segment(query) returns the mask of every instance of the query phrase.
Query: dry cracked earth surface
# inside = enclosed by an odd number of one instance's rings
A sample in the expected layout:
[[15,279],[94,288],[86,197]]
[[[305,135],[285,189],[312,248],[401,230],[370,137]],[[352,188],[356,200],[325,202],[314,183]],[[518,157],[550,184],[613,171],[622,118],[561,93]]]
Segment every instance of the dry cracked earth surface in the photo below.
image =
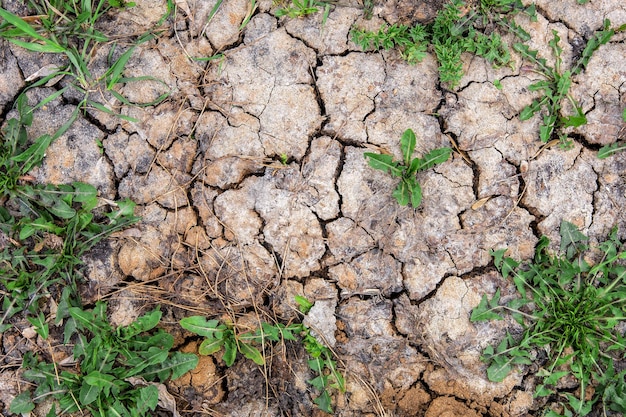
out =
[[[590,123],[569,132],[575,143],[571,149],[545,148],[538,138],[540,117],[520,122],[518,112],[538,95],[526,87],[538,78],[515,53],[513,67],[496,69],[473,55],[463,55],[465,75],[454,91],[439,84],[434,55],[411,67],[394,51],[365,53],[348,39],[353,24],[374,28],[383,23],[408,23],[432,18],[433,3],[392,1],[375,5],[373,20],[365,20],[360,3],[343,2],[333,8],[323,26],[321,12],[301,19],[277,18],[271,0],[260,0],[243,30],[239,29],[250,10],[249,0],[226,0],[208,24],[207,18],[216,1],[182,0],[159,37],[138,47],[126,67],[125,76],[153,76],[161,80],[126,84],[119,92],[133,102],[149,102],[168,90],[171,96],[156,107],[124,107],[104,93],[99,100],[139,122],[131,122],[90,109],[49,148],[43,164],[31,172],[36,181],[58,183],[80,180],[96,185],[103,199],[134,199],[141,222],[101,244],[87,256],[82,302],[108,301],[111,322],[124,325],[158,304],[164,312],[163,327],[176,336],[179,350],[196,352],[198,341],[179,327],[178,320],[192,314],[234,318],[239,325],[255,327],[260,319],[285,323],[302,320],[293,297],[302,294],[316,305],[304,319],[335,352],[347,379],[347,392],[333,394],[335,413],[341,416],[537,416],[543,404],[532,395],[536,383],[531,366],[512,373],[501,384],[488,381],[480,353],[514,326],[510,321],[470,323],[469,315],[484,293],[515,291],[496,271],[488,250],[506,248],[514,259],[530,259],[540,235],[547,235],[558,248],[560,221],[571,221],[597,243],[617,224],[626,237],[626,153],[599,161],[597,151],[625,134],[621,113],[626,104],[626,37],[620,33],[594,54],[585,72],[575,77],[571,93],[581,102]],[[274,346],[265,368],[243,359],[228,369],[218,355],[201,357],[198,369],[168,384],[182,415],[251,416],[303,416],[324,414],[312,403],[306,354],[300,344],[287,342]],[[548,46],[554,30],[561,36],[565,66],[579,57],[585,40],[609,18],[615,27],[626,22],[626,4],[619,0],[597,0],[581,6],[573,0],[538,0],[536,23],[520,15],[515,19],[533,36],[530,45],[549,61],[554,59]],[[399,138],[408,127],[416,131],[418,155],[443,145],[456,147],[451,160],[417,176],[425,195],[420,208],[400,207],[391,196],[395,179],[368,166],[363,152],[385,152],[400,157]],[[4,121],[14,114],[13,103],[29,75],[60,57],[34,54],[2,41],[0,45],[0,114]],[[101,24],[103,32],[129,36],[150,29],[166,11],[165,0],[138,0],[136,7],[107,16]],[[75,109],[76,98],[67,93],[37,110],[30,132],[34,137],[60,127]],[[1,375],[4,413],[19,387],[19,369],[6,366]],[[20,338],[19,328],[2,336],[15,344],[4,360],[10,362],[42,340]],[[32,105],[59,87],[32,89],[27,93]],[[106,45],[94,52],[94,62],[103,68],[109,50]],[[4,0],[2,6],[19,14],[20,1]],[[211,62],[195,60],[218,53],[224,56]]]

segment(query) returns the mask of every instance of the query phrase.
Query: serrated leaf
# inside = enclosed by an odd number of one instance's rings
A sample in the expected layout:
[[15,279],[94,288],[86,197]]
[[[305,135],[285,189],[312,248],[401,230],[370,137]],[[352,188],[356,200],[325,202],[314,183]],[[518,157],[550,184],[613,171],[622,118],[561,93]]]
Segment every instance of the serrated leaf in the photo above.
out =
[[153,380],[156,375],[160,381],[164,381],[167,379],[176,379],[197,366],[198,357],[194,354],[175,351],[168,360],[162,363],[151,366],[142,373],[140,375],[144,378],[149,381]]
[[422,192],[420,184],[416,181],[415,181],[413,185],[410,189],[411,199],[411,203],[412,207],[417,208],[421,204],[422,198]]
[[323,375],[320,375],[306,382],[321,391],[325,389],[328,384],[327,383],[327,377]]
[[162,315],[161,311],[157,310],[147,313],[140,317],[135,320],[134,322],[127,326],[123,326],[117,329],[117,332],[122,338],[127,340],[135,336],[152,329],[158,324],[160,320]]
[[36,317],[27,317],[27,319],[35,328],[36,333],[44,339],[44,340],[48,338],[49,332],[49,327],[46,322],[44,314],[40,311]]
[[149,410],[154,411],[159,402],[159,390],[156,385],[152,384],[147,385],[147,386],[139,388],[139,397],[137,403],[137,409],[140,413],[144,413]]
[[498,289],[492,300],[488,300],[487,295],[483,295],[483,296],[478,306],[473,309],[470,317],[470,321],[473,322],[491,320],[501,320],[504,318],[502,316],[494,312],[494,310],[499,309],[498,303],[500,296],[500,289]]
[[59,199],[53,202],[55,203],[51,206],[47,207],[50,212],[54,215],[62,219],[70,219],[76,215],[76,211],[64,201]]
[[102,391],[102,387],[95,385],[91,385],[84,380],[79,392],[79,400],[82,406],[88,405],[95,401],[98,397]]
[[529,120],[529,119],[533,117],[536,112],[540,110],[541,106],[541,105],[537,100],[533,100],[533,102],[529,105],[525,106],[520,113],[519,117],[521,121]]
[[587,244],[583,243],[589,239],[585,235],[578,230],[577,226],[567,221],[563,220],[560,226],[561,243],[560,244],[560,251],[566,254],[567,259],[572,259],[576,253],[585,249]]

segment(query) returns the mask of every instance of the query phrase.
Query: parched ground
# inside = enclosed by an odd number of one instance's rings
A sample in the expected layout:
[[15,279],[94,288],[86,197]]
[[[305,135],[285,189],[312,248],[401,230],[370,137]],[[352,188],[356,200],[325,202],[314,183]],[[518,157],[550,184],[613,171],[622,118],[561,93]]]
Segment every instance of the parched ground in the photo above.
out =
[[[130,82],[119,91],[133,102],[149,102],[168,90],[171,96],[157,107],[124,107],[103,93],[102,102],[140,121],[134,123],[90,109],[49,148],[44,164],[31,173],[37,181],[59,183],[78,180],[96,185],[103,199],[131,198],[143,221],[99,245],[87,258],[83,302],[107,301],[112,322],[123,325],[159,303],[165,313],[163,326],[177,337],[179,349],[195,353],[198,343],[176,323],[191,314],[231,318],[242,326],[255,327],[259,321],[300,321],[293,296],[302,294],[317,305],[305,319],[335,352],[347,379],[347,392],[334,394],[336,416],[537,416],[543,404],[531,397],[536,383],[532,368],[514,372],[501,383],[488,382],[479,354],[500,338],[512,322],[470,324],[469,315],[484,293],[492,294],[501,286],[504,297],[515,290],[496,273],[488,250],[506,248],[514,259],[531,259],[538,237],[546,234],[557,248],[561,220],[574,223],[594,241],[602,240],[616,224],[626,238],[626,153],[600,161],[596,155],[599,147],[625,137],[621,113],[626,105],[626,37],[621,33],[599,49],[571,87],[590,123],[570,132],[576,143],[570,150],[545,146],[538,140],[539,116],[522,123],[517,114],[538,95],[526,87],[539,78],[515,53],[513,67],[495,69],[478,57],[463,55],[465,75],[456,90],[438,84],[437,63],[431,54],[415,67],[404,62],[397,51],[363,52],[348,39],[353,24],[376,29],[381,23],[410,22],[431,17],[437,2],[424,2],[417,8],[398,0],[375,5],[373,20],[365,20],[360,3],[347,1],[334,6],[323,26],[321,12],[301,19],[277,18],[272,0],[260,0],[253,11],[249,0],[225,0],[211,22],[206,20],[216,1],[182,0],[159,37],[138,47],[127,66],[125,76],[151,75],[163,81]],[[182,415],[269,416],[323,415],[312,402],[305,353],[300,345],[289,342],[272,347],[266,368],[241,359],[228,369],[219,356],[201,358],[199,368],[168,385]],[[565,68],[581,55],[582,45],[609,18],[615,27],[626,23],[626,4],[620,0],[597,0],[581,6],[574,0],[539,0],[536,23],[520,15],[516,20],[534,37],[529,44],[551,62],[554,58],[547,44],[555,30],[561,38]],[[456,148],[450,161],[417,175],[425,196],[419,209],[399,206],[391,196],[395,179],[368,166],[363,152],[388,152],[400,158],[399,138],[408,127],[416,131],[418,155],[446,145]],[[0,114],[3,122],[13,114],[12,105],[30,75],[59,57],[29,53],[4,41],[0,42]],[[110,16],[102,23],[104,32],[130,36],[150,29],[167,10],[164,0],[138,0],[136,7]],[[2,335],[4,361],[0,385],[4,416],[19,386],[18,356],[42,341],[22,337],[19,327]],[[29,133],[35,136],[60,127],[76,107],[76,98],[67,94],[37,110]],[[61,84],[27,92],[32,105],[58,88]],[[94,65],[104,65],[109,47],[94,51]],[[3,8],[20,11],[17,0],[4,0]],[[219,54],[223,57],[210,61],[196,60]],[[251,12],[252,17],[241,32],[240,25]]]

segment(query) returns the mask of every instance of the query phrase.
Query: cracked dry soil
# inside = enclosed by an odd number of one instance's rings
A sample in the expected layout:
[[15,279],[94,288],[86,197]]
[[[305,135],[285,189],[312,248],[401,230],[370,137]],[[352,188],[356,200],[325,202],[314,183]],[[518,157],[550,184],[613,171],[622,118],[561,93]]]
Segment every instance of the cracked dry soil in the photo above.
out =
[[[364,20],[362,6],[350,0],[334,7],[322,27],[320,13],[301,19],[277,19],[271,0],[261,0],[243,31],[238,29],[249,11],[249,0],[227,0],[209,24],[206,19],[216,1],[187,0],[165,24],[163,35],[137,48],[126,68],[125,76],[152,75],[164,82],[127,83],[120,92],[134,102],[148,102],[169,89],[172,96],[156,107],[119,107],[105,94],[102,101],[139,120],[136,124],[89,109],[49,150],[43,164],[32,172],[37,181],[59,183],[78,180],[97,185],[101,198],[132,198],[143,221],[101,244],[87,256],[82,301],[107,300],[112,322],[125,325],[158,303],[164,312],[163,326],[177,338],[180,351],[196,352],[198,342],[178,326],[178,320],[192,314],[234,318],[240,326],[256,327],[258,320],[299,321],[293,295],[304,295],[318,306],[305,319],[336,352],[347,379],[347,393],[334,395],[336,416],[512,416],[537,415],[543,404],[532,396],[535,385],[532,367],[514,372],[501,383],[488,382],[479,353],[514,326],[510,321],[471,324],[468,317],[482,295],[502,288],[504,298],[515,290],[495,272],[488,250],[508,247],[512,258],[530,259],[539,236],[546,234],[557,248],[560,220],[571,221],[597,242],[616,224],[626,238],[626,153],[600,161],[596,156],[599,146],[616,141],[624,128],[620,113],[626,105],[626,44],[622,33],[596,51],[586,71],[576,77],[571,91],[581,103],[590,123],[569,133],[577,141],[573,149],[544,148],[538,138],[539,116],[522,123],[517,114],[537,96],[526,87],[540,76],[527,70],[517,55],[512,68],[495,69],[479,57],[463,56],[465,75],[459,87],[451,91],[438,83],[436,61],[430,53],[422,63],[411,67],[395,52],[363,52],[348,39],[352,24],[375,28],[385,21],[409,23],[430,18],[438,1],[405,10],[412,2],[392,1],[376,6],[372,21]],[[311,401],[306,355],[301,346],[288,342],[271,347],[265,369],[241,359],[228,369],[218,356],[200,358],[199,368],[168,384],[182,415],[269,416],[322,415]],[[561,36],[565,67],[580,55],[580,46],[608,17],[615,26],[626,23],[626,5],[620,0],[597,0],[581,6],[574,0],[539,0],[537,22],[519,16],[516,21],[534,36],[530,44],[550,61],[549,40],[554,29]],[[395,180],[368,167],[362,153],[375,150],[400,156],[399,138],[407,127],[416,131],[418,154],[455,142],[457,150],[450,161],[418,175],[425,196],[419,209],[399,207],[391,196]],[[3,122],[13,114],[13,101],[25,87],[25,78],[59,57],[29,53],[4,41],[0,43],[0,112]],[[148,30],[166,11],[165,0],[138,0],[136,7],[108,16],[101,29],[107,34],[133,34]],[[42,341],[24,339],[16,329],[2,335],[5,362],[0,380],[5,415],[19,385],[19,370],[11,364]],[[59,128],[74,110],[77,99],[66,94],[36,111],[30,133],[34,136]],[[29,90],[32,105],[59,86]],[[95,63],[104,66],[108,45],[94,52]],[[190,59],[219,53],[224,59],[207,62]],[[19,1],[3,0],[3,8],[20,11]]]

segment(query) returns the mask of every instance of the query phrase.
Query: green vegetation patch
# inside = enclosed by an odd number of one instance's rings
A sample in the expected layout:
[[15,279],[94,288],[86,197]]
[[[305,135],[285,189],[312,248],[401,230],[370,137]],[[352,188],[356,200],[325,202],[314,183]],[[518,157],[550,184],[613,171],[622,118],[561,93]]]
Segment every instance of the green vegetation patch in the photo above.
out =
[[[554,396],[554,401],[562,403],[563,415],[551,409],[547,416],[589,415],[595,403],[601,403],[604,410],[626,413],[626,370],[619,370],[616,363],[622,360],[626,351],[626,340],[623,334],[623,324],[626,319],[626,251],[617,237],[617,230],[613,229],[607,240],[590,252],[586,237],[572,224],[564,221],[561,225],[560,253],[553,255],[547,249],[549,241],[545,236],[540,239],[533,262],[521,263],[505,256],[505,249],[492,252],[496,266],[506,280],[512,280],[520,295],[504,304],[500,304],[500,290],[490,299],[485,295],[471,314],[471,321],[502,320],[504,314],[511,316],[524,328],[520,338],[508,333],[498,345],[486,347],[481,358],[488,364],[487,375],[491,381],[501,381],[518,365],[541,364],[537,374],[541,382],[536,388],[535,397]],[[559,381],[566,377],[575,378],[580,386],[575,392],[563,392],[557,388]],[[590,262],[586,256],[599,256],[598,261]]]
[[400,205],[405,206],[410,203],[415,209],[421,204],[422,196],[421,186],[417,180],[416,175],[418,172],[429,169],[448,160],[451,154],[452,150],[446,147],[433,150],[428,153],[421,158],[414,158],[412,157],[416,144],[416,137],[414,133],[411,129],[407,129],[403,134],[400,141],[400,145],[403,157],[402,162],[394,161],[392,155],[371,153],[367,152],[364,155],[368,160],[370,166],[376,169],[391,173],[392,176],[401,178],[392,195]]
[[[65,343],[75,340],[72,359],[79,365],[69,370],[57,364],[40,361],[30,352],[25,354],[22,366],[25,370],[21,377],[36,384],[34,391],[26,391],[17,396],[11,404],[11,412],[18,414],[32,411],[36,404],[49,397],[56,399],[60,407],[59,414],[89,411],[94,417],[123,416],[139,417],[151,416],[159,401],[158,383],[177,378],[197,366],[198,359],[197,355],[178,352],[170,353],[174,343],[173,337],[162,330],[153,331],[161,319],[161,313],[158,309],[143,315],[129,325],[113,328],[106,319],[106,303],[98,302],[93,310],[84,310],[80,307],[67,307],[67,317]],[[42,337],[47,335],[43,328],[48,325],[41,323],[37,330]],[[56,404],[47,415],[56,416]]]

